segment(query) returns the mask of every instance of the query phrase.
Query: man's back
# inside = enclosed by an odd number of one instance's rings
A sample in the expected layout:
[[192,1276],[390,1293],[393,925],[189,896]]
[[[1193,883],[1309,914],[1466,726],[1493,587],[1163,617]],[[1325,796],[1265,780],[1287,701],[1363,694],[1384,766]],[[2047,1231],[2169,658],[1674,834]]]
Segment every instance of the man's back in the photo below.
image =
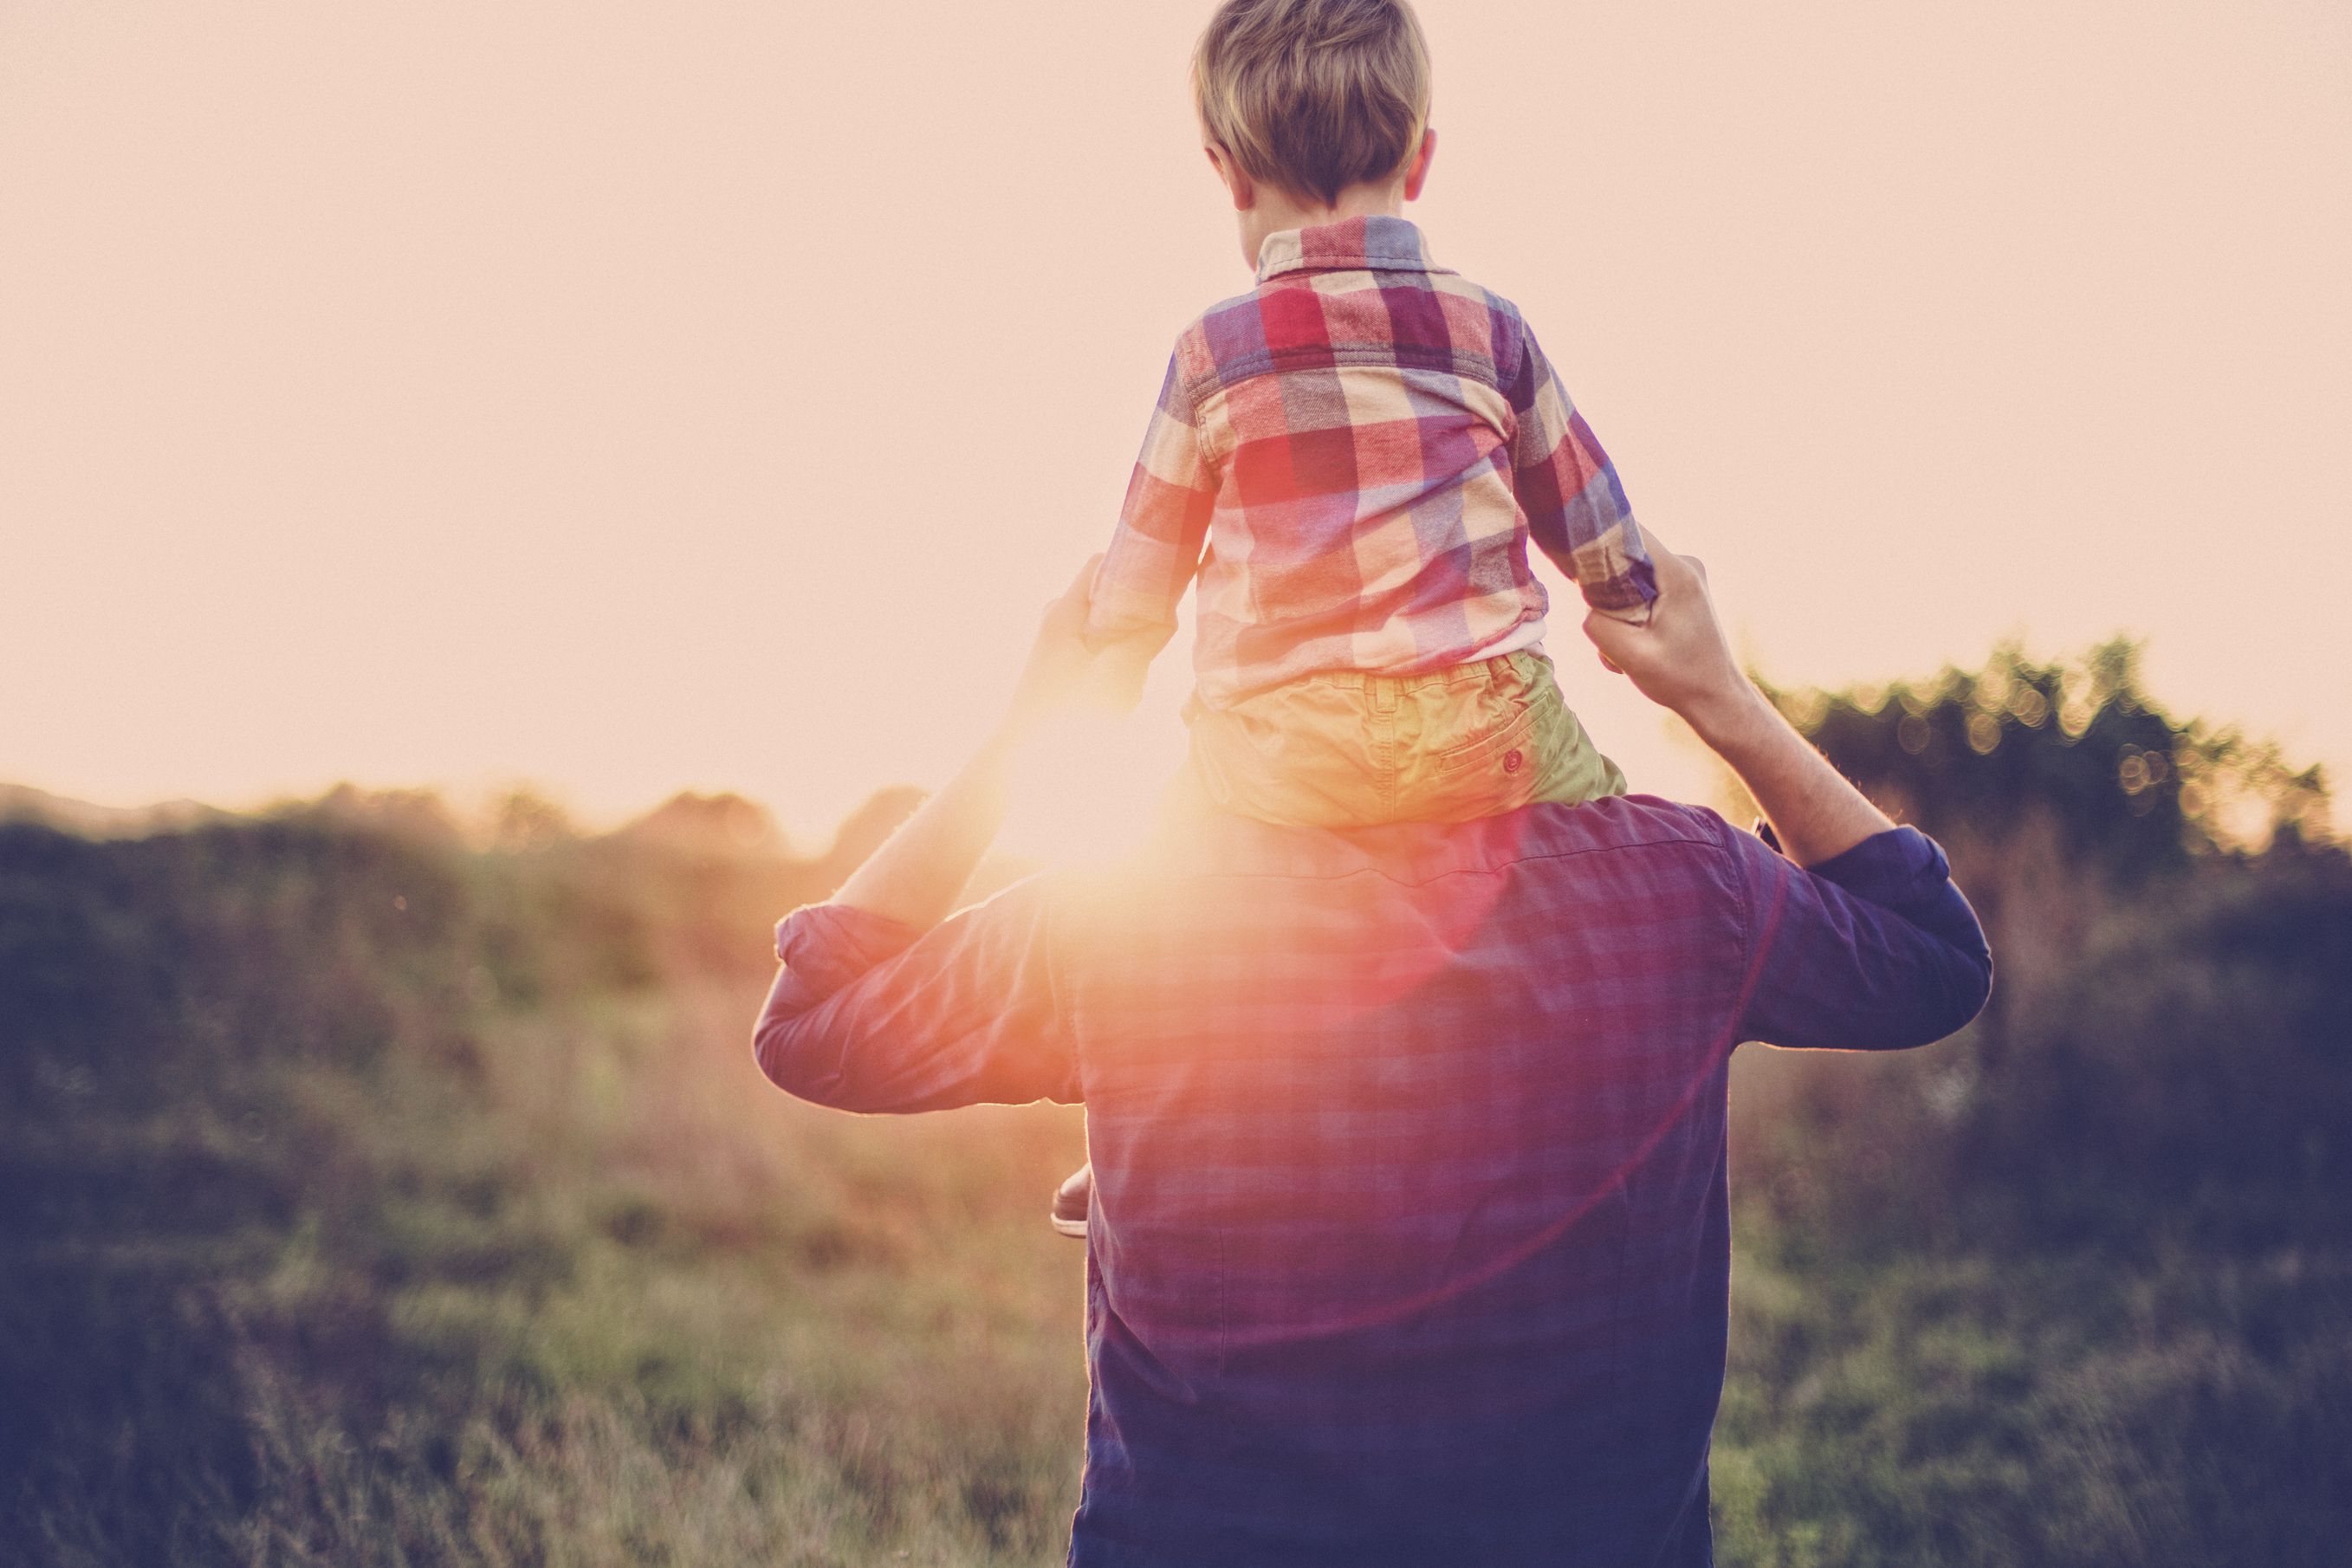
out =
[[1809,875],[1708,813],[1640,797],[1525,811],[1474,824],[1323,834],[1213,817],[1171,838],[1152,861],[1099,876],[1036,879],[920,937],[829,906],[788,920],[779,943],[787,963],[760,1041],[763,1067],[794,1093],[855,1110],[916,1110],[984,1100],[1084,1099],[1098,1190],[1089,1251],[1089,1464],[1071,1553],[1076,1563],[1705,1563],[1706,1444],[1722,1373],[1728,1250],[1723,1162],[1725,1062],[1735,1040],[1888,1047],[1933,1039],[1973,1015],[1987,979],[1980,935],[1928,840],[1884,833]]
[[1736,871],[1714,819],[1654,802],[1528,812],[1442,834],[1417,829],[1307,837],[1220,823],[1173,868],[1139,884],[1108,883],[1069,930],[1066,976],[1097,1181],[1094,1325],[1102,1341],[1087,1489],[1075,1561],[1118,1563],[1120,1542],[1148,1547],[1148,1561],[1442,1561],[1651,1562],[1664,1543],[1689,1535],[1671,1562],[1705,1561],[1705,1456],[1722,1367],[1727,1257],[1723,1167],[1724,1075],[1750,940]]

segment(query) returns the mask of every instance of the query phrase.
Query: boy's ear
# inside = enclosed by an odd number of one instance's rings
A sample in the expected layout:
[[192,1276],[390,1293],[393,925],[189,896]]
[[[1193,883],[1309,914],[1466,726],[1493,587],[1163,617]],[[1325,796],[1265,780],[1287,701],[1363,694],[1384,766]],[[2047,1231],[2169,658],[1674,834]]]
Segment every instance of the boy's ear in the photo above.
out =
[[1418,199],[1426,180],[1434,154],[1437,139],[1434,128],[1425,130],[1419,148],[1408,166],[1402,191],[1404,198],[1409,201]]
[[1202,151],[1228,189],[1236,211],[1249,211],[1255,204],[1255,182],[1238,164],[1227,150],[1217,142],[1205,142]]

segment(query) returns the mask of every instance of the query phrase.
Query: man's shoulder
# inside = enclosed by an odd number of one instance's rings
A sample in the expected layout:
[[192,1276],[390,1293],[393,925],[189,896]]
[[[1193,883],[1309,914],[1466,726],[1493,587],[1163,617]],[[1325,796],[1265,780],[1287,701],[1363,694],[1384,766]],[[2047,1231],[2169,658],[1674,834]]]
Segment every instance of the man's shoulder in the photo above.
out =
[[1539,875],[1547,864],[1591,857],[1633,856],[1718,867],[1729,857],[1731,828],[1711,809],[1646,795],[1625,795],[1575,805],[1538,805],[1500,816],[1452,824],[1409,822],[1348,830],[1276,826],[1216,812],[1172,823],[1158,836],[1139,864],[1155,876],[1179,879],[1322,880],[1363,876],[1414,885],[1460,874],[1490,874],[1522,869]]
[[1627,795],[1571,805],[1540,805],[1525,809],[1526,824],[1505,826],[1508,818],[1489,819],[1488,837],[1500,840],[1489,849],[1521,868],[1522,875],[1584,876],[1593,868],[1577,863],[1600,861],[1622,864],[1622,874],[1648,880],[1706,885],[1719,883],[1731,872],[1731,828],[1717,813],[1706,807],[1644,795]]
[[1728,826],[1717,813],[1706,807],[1646,795],[1624,795],[1571,805],[1546,804],[1526,808],[1524,824],[1511,824],[1509,817],[1484,819],[1483,825],[1490,837],[1499,837],[1523,858],[1531,859],[1654,850],[1719,858],[1724,852]]
[[1585,931],[1569,942],[1669,960],[1675,954],[1741,952],[1758,905],[1759,859],[1734,847],[1739,835],[1712,811],[1650,797],[1620,797],[1571,806],[1543,805],[1461,825],[1410,823],[1347,831],[1276,826],[1218,814],[1168,826],[1147,849],[1117,864],[1051,873],[1038,912],[1049,911],[1053,947],[1069,982],[1152,974],[1249,973],[1291,963],[1298,956],[1374,969],[1414,952],[1441,963],[1447,953],[1551,951],[1546,932]]

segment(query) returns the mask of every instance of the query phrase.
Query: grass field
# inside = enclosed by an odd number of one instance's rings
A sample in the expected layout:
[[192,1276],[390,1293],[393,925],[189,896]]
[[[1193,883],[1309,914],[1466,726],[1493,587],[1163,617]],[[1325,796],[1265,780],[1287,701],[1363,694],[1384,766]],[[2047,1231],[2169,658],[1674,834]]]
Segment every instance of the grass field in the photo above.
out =
[[[764,923],[839,868],[698,843],[520,831],[488,850],[374,813],[322,808],[110,843],[0,826],[0,1563],[23,1564],[1041,1563],[1058,1560],[1076,1495],[1084,1402],[1079,1249],[1042,1225],[1046,1193],[1081,1154],[1076,1114],[1040,1107],[871,1122],[793,1105],[758,1079],[745,1038],[765,973]],[[1716,1504],[1721,1560],[1737,1565],[2339,1563],[2352,1524],[2352,1253],[2344,1194],[2352,882],[2334,862],[2181,896],[2082,968],[2067,1011],[2012,1023],[2003,1055],[1969,1039],[1895,1061],[1742,1057],[1736,1077],[1738,1228],[1732,1373],[1717,1433]],[[2101,1117],[2122,1083],[2145,1100]]]

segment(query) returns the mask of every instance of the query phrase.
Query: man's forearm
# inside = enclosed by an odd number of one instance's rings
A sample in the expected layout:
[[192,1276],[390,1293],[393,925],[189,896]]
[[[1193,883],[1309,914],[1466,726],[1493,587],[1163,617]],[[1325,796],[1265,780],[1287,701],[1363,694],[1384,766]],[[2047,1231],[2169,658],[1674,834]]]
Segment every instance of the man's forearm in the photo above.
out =
[[1800,866],[1818,866],[1895,825],[1804,739],[1751,682],[1741,677],[1737,686],[1683,713],[1701,740],[1732,768],[1769,822],[1784,853]]
[[849,878],[831,901],[893,921],[921,932],[946,919],[1002,826],[1005,810],[1009,737],[992,737],[944,787],[929,797],[905,824]]
[[1090,558],[1061,596],[1048,605],[1008,709],[971,759],[846,881],[831,901],[926,932],[947,918],[1002,826],[1005,812],[1010,754],[1043,717],[1064,706],[1083,685],[1093,663],[1082,637],[1095,574],[1102,557]]

